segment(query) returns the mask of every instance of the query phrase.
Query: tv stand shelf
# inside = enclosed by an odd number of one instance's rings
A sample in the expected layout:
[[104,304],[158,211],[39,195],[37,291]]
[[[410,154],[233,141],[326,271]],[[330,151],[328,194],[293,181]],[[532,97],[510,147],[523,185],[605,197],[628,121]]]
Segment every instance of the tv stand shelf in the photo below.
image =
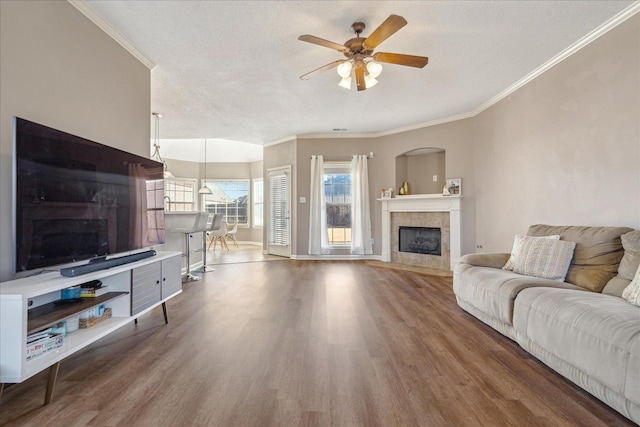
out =
[[[0,283],[0,391],[3,383],[20,383],[45,370],[49,370],[48,382],[45,397],[45,405],[51,402],[58,370],[61,361],[115,331],[136,321],[141,316],[157,307],[162,306],[166,324],[168,321],[166,302],[182,292],[181,269],[181,252],[158,252],[156,256],[75,277],[64,277],[58,272],[45,273],[11,281]],[[102,304],[111,309],[112,317],[91,327],[67,333],[61,346],[27,360],[27,335],[49,327]],[[69,304],[53,304],[58,300],[62,289],[83,284],[98,279],[110,289],[106,294]]]
[[97,297],[87,298],[83,298],[82,301],[61,305],[54,302],[48,303],[28,311],[28,316],[27,336],[38,331],[55,325],[60,322],[94,307],[100,305],[120,296],[128,294],[128,292],[109,292]]

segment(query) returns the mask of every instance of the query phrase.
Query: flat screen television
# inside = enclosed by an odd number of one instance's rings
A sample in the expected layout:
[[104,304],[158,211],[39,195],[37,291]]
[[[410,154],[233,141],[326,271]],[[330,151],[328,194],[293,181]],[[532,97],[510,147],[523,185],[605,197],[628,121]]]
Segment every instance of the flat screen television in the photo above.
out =
[[130,253],[164,243],[164,193],[163,164],[158,162],[20,118],[13,117],[13,189],[14,273],[75,263],[79,261],[103,258],[108,255]]

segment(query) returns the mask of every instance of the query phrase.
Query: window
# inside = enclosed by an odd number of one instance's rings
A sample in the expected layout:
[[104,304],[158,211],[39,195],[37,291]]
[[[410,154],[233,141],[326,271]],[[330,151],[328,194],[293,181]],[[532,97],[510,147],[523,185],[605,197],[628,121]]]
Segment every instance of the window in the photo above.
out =
[[325,163],[324,168],[324,184],[327,218],[327,226],[329,238],[329,244],[333,246],[342,246],[351,244],[351,165],[348,163]]
[[263,227],[264,205],[264,184],[262,178],[258,178],[253,180],[253,227]]
[[212,190],[212,194],[202,196],[202,205],[206,211],[223,215],[228,224],[249,225],[249,180],[236,180],[228,179],[226,180],[206,180],[205,184]]
[[165,194],[165,204],[168,211],[197,211],[195,193],[197,181],[195,179],[181,178],[168,178],[164,180],[166,185]]

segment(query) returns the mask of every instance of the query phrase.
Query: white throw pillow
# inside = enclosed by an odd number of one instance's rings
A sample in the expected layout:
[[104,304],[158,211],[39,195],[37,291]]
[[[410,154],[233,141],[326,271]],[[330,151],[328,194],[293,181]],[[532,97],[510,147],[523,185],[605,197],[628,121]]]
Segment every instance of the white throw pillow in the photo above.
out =
[[640,266],[639,266],[631,283],[624,289],[622,294],[622,298],[635,305],[640,306]]
[[521,250],[516,260],[514,271],[516,273],[553,280],[564,281],[571,262],[576,244],[575,242],[549,239],[537,239],[526,236],[523,240]]
[[525,236],[531,239],[543,239],[560,240],[560,235],[554,235],[537,237],[520,235],[516,235],[514,238],[514,241],[510,257],[504,266],[502,267],[503,269],[513,271],[515,266],[516,260],[521,250]]

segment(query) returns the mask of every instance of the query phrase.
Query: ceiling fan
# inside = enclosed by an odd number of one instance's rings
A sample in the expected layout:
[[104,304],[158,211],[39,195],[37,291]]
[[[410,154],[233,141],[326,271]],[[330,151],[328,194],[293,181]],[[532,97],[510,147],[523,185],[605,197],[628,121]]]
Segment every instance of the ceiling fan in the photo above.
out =
[[323,71],[336,68],[342,79],[339,85],[346,88],[351,88],[351,75],[354,73],[358,91],[366,90],[378,82],[374,79],[382,72],[382,66],[378,63],[387,63],[422,68],[428,63],[428,57],[382,52],[373,53],[374,49],[392,35],[407,24],[406,20],[400,16],[391,14],[375,31],[365,38],[360,36],[366,25],[362,22],[354,22],[351,27],[356,36],[341,45],[312,35],[303,35],[298,37],[299,40],[333,49],[343,53],[347,59],[340,59],[300,76],[301,80],[306,80]]

